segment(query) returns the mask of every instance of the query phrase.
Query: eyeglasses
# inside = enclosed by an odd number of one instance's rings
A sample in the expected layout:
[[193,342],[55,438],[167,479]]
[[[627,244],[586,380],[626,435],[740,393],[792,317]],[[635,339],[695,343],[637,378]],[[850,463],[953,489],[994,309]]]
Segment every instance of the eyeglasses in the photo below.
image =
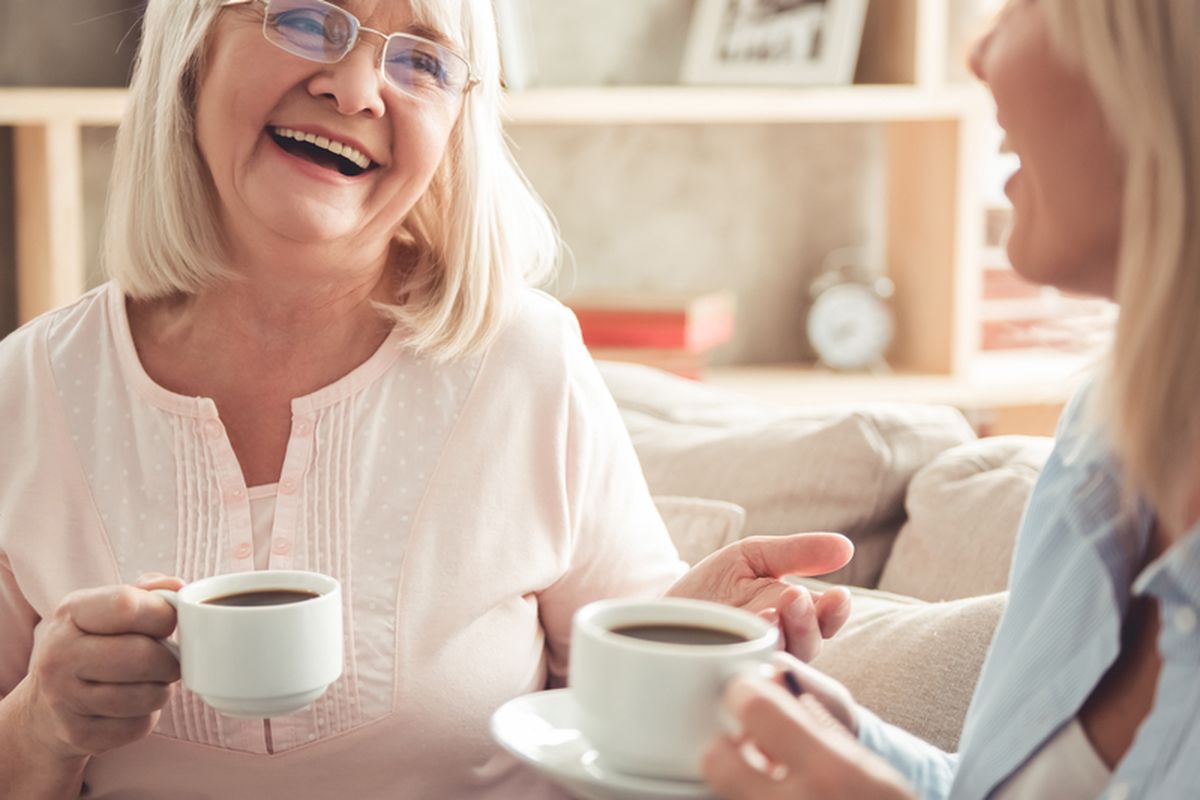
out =
[[468,61],[450,48],[416,35],[401,33],[389,34],[363,26],[357,18],[345,10],[322,0],[225,0],[221,6],[261,5],[263,14],[263,34],[268,41],[289,53],[314,62],[327,64],[340,62],[348,55],[358,41],[361,33],[368,33],[384,39],[380,60],[380,73],[387,83],[413,98],[424,102],[455,103],[478,82]]

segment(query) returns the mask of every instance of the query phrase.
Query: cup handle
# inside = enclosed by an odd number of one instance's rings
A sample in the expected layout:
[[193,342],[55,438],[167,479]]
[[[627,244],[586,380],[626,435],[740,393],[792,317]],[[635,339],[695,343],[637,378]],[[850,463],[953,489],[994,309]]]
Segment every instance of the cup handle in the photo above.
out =
[[[165,589],[152,589],[152,593],[156,594],[164,599],[178,611],[179,605],[178,592]],[[157,639],[175,658],[177,661],[181,660],[180,649],[178,644],[165,638]]]

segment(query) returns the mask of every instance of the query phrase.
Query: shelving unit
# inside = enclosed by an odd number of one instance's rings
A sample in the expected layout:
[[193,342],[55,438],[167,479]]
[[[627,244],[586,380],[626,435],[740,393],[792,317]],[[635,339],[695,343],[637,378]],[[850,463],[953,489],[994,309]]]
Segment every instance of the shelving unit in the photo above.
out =
[[[986,146],[983,133],[990,108],[981,89],[944,83],[947,30],[947,0],[871,0],[855,86],[833,88],[600,87],[531,89],[509,97],[506,109],[509,126],[765,125],[863,124],[880,126],[886,140],[884,263],[897,288],[893,301],[898,326],[889,362],[904,377],[821,376],[797,366],[716,369],[713,379],[766,397],[777,391],[769,386],[822,386],[839,399],[884,397],[894,393],[936,401],[955,392],[972,391],[971,403],[986,406],[989,396],[1008,404],[1035,395],[1034,381],[1014,379],[983,387],[971,383],[978,347],[979,286],[977,269],[982,241],[980,174]],[[21,321],[74,298],[84,289],[81,129],[118,124],[127,98],[122,89],[0,89],[0,126],[15,127],[19,316]]]

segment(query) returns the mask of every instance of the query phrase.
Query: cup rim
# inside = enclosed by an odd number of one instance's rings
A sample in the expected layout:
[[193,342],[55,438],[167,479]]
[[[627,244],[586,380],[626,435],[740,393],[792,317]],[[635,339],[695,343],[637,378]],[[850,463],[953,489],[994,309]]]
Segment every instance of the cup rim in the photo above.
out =
[[[340,583],[333,577],[320,573],[301,570],[255,570],[214,575],[199,579],[182,587],[177,593],[180,602],[190,606],[200,606],[224,613],[262,613],[282,609],[299,607],[325,598],[340,591]],[[296,603],[258,606],[223,606],[211,605],[206,602],[215,597],[267,589],[314,591],[319,595]]]
[[[630,650],[652,653],[689,654],[696,657],[723,657],[757,653],[765,646],[774,647],[779,637],[778,627],[746,610],[708,601],[679,598],[641,599],[615,598],[591,602],[575,612],[574,625],[580,633],[600,642],[619,645]],[[643,640],[616,633],[611,629],[618,625],[653,624],[651,623],[705,625],[732,631],[748,637],[747,641],[727,644],[684,644]],[[676,619],[662,619],[664,609],[671,616],[678,615]]]

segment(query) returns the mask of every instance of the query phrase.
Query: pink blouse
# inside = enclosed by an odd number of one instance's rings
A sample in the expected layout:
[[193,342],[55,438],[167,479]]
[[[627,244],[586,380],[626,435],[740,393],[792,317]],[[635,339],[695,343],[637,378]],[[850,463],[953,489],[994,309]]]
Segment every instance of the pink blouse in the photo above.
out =
[[558,796],[550,786],[499,751],[488,736],[488,715],[506,699],[564,681],[571,616],[580,605],[603,596],[657,596],[684,571],[651,499],[617,410],[583,346],[573,317],[549,296],[529,290],[515,319],[485,355],[441,366],[416,357],[394,332],[371,358],[331,386],[292,401],[292,432],[274,500],[252,516],[250,494],[213,401],[171,393],[149,379],[136,355],[120,290],[107,284],[69,306],[41,317],[0,344],[0,697],[23,679],[40,624],[75,589],[134,581],[142,572],[157,571],[191,579],[265,567],[321,571],[342,581],[345,599],[345,675],[311,708],[264,723],[223,718],[180,688],[150,738],[92,759],[85,774],[89,798],[171,797],[176,798],[530,798]]

